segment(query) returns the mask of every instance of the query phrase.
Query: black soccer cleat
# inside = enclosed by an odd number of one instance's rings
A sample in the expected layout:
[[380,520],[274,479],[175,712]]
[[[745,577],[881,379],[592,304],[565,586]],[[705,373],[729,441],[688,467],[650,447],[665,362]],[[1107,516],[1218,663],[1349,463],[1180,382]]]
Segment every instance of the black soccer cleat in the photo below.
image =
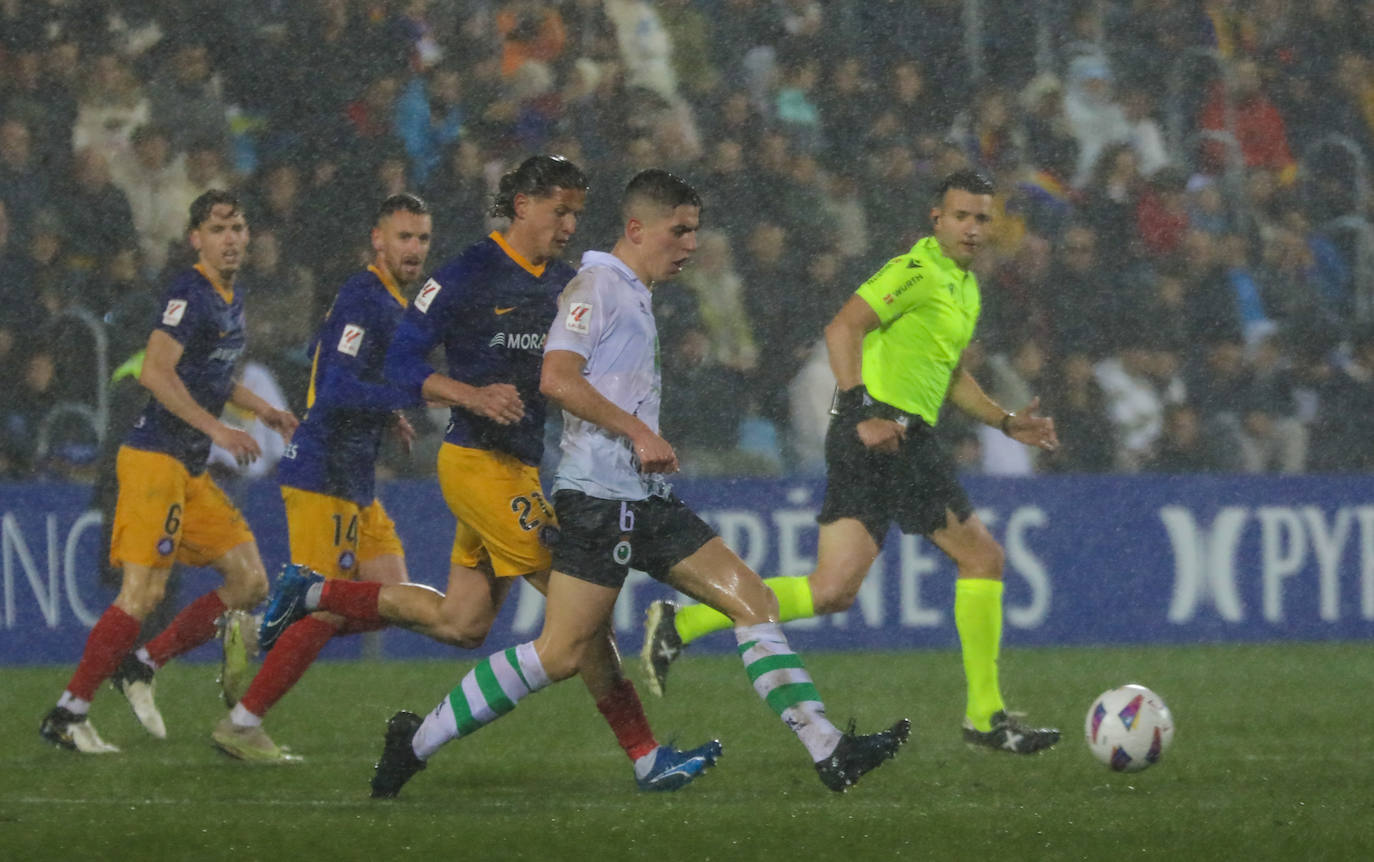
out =
[[909,719],[903,718],[886,730],[866,735],[855,735],[853,723],[843,735],[835,749],[830,755],[814,765],[821,780],[830,790],[843,793],[856,784],[862,776],[895,756],[899,748],[908,741],[911,727]]
[[673,601],[660,600],[652,602],[646,613],[645,638],[641,652],[641,660],[650,690],[657,696],[663,697],[666,687],[666,680],[671,664],[681,653],[684,646],[675,626],[675,617],[678,607]]
[[1060,740],[1059,729],[1029,727],[1020,720],[1020,714],[1000,710],[991,716],[991,729],[985,732],[974,729],[966,719],[963,730],[965,744],[1016,754],[1032,754],[1051,748]]
[[407,711],[398,711],[388,720],[383,751],[374,768],[374,775],[371,781],[371,798],[394,798],[413,775],[426,768],[426,762],[415,755],[412,745],[412,741],[423,720],[415,714]]

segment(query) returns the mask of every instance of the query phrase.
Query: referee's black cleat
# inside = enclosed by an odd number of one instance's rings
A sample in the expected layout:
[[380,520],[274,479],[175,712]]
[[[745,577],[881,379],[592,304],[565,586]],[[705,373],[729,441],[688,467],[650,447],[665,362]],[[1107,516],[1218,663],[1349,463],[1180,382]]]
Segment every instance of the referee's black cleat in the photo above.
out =
[[675,617],[678,607],[673,601],[659,600],[651,603],[646,614],[645,638],[641,652],[641,660],[650,690],[657,696],[662,697],[666,689],[666,680],[671,664],[681,653],[684,647],[675,627]]
[[1061,739],[1059,730],[1052,728],[1032,728],[1021,721],[1020,713],[1008,713],[999,709],[991,718],[991,727],[989,731],[979,731],[966,720],[963,729],[964,740],[971,747],[981,747],[1018,754],[1030,754],[1049,749]]
[[374,768],[374,775],[371,781],[371,798],[394,798],[412,776],[426,767],[426,762],[415,755],[412,745],[412,741],[423,720],[416,714],[406,711],[398,711],[388,720],[383,751]]
[[887,730],[865,735],[855,735],[853,722],[843,735],[835,749],[830,755],[814,765],[821,780],[830,790],[843,793],[856,784],[862,776],[895,756],[899,748],[909,740],[911,723],[905,718],[898,721]]

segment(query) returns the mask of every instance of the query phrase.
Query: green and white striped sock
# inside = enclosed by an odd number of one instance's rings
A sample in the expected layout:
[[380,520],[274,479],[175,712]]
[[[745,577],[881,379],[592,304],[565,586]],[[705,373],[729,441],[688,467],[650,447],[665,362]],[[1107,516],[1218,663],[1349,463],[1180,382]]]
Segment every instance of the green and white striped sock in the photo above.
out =
[[513,710],[518,701],[550,684],[533,644],[529,642],[492,655],[477,664],[436,708],[427,715],[414,737],[412,746],[417,757],[425,761],[443,745],[453,739],[469,735]]
[[818,762],[831,754],[841,738],[841,733],[826,717],[824,704],[799,655],[793,652],[778,622],[735,628],[739,651],[747,673],[757,693],[796,735],[805,746],[814,761]]

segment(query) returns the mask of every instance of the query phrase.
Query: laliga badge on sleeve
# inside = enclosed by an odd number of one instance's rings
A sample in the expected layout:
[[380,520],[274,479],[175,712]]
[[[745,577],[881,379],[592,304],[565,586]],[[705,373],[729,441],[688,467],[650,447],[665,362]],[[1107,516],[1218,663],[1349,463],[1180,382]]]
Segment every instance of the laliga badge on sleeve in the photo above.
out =
[[337,347],[338,351],[351,356],[357,357],[366,329],[354,324],[346,324]]
[[181,321],[187,306],[187,300],[183,299],[173,299],[169,301],[161,319],[163,324],[169,326],[177,326]]
[[416,309],[423,313],[426,313],[431,303],[442,287],[436,280],[430,277],[424,284],[415,298],[414,305]]
[[581,302],[572,302],[565,320],[565,329],[578,334],[587,335],[590,331],[590,317],[593,304]]

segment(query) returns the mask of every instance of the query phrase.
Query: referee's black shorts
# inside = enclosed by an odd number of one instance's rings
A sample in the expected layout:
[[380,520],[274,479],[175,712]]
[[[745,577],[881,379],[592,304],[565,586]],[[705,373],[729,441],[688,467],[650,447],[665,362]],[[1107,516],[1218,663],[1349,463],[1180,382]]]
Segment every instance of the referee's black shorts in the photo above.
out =
[[832,416],[826,439],[827,488],[818,520],[822,525],[847,517],[859,520],[881,547],[890,523],[895,521],[902,533],[928,535],[947,525],[947,510],[961,522],[972,514],[971,503],[959,482],[952,457],[936,437],[933,427],[913,416],[896,454],[877,453],[865,447],[858,435],[856,422],[852,416]]

